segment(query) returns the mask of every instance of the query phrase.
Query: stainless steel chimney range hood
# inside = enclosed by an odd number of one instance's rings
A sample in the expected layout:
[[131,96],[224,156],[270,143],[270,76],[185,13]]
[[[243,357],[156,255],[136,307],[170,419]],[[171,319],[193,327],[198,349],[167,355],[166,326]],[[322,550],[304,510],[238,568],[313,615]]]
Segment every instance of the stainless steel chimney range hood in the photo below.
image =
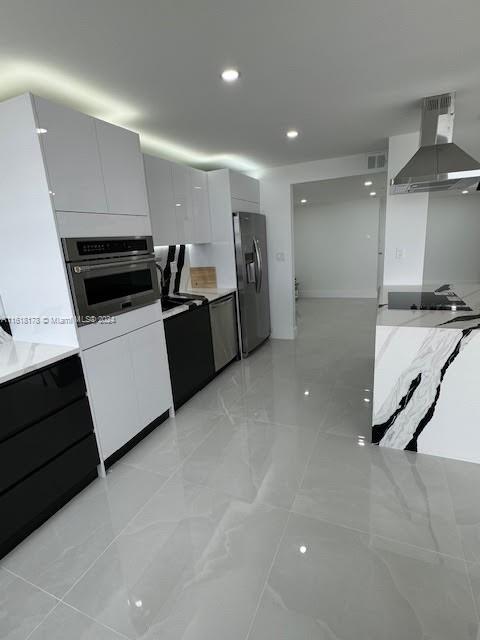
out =
[[391,181],[390,186],[390,193],[395,194],[429,192],[454,189],[459,190],[466,189],[480,181],[480,163],[464,151],[453,142],[453,130],[455,111],[455,92],[423,98],[420,147],[411,159]]

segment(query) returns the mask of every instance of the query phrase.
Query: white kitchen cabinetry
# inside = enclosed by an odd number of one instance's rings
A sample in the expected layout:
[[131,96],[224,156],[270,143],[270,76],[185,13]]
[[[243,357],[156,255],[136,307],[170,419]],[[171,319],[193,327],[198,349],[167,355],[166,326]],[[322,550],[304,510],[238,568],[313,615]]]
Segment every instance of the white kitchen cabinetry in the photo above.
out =
[[260,200],[260,184],[258,180],[244,174],[231,170],[229,171],[230,183],[230,190],[232,199],[242,200],[259,204]]
[[107,458],[117,451],[149,424],[168,410],[172,405],[170,380],[163,325],[162,320],[86,350],[82,354],[88,385],[88,393],[93,408],[97,433],[100,440],[103,458]]
[[173,163],[156,157],[145,155],[144,157],[148,196],[153,235],[155,245],[190,244],[211,242],[211,228],[207,173],[186,166]]
[[133,366],[138,403],[140,424],[145,426],[164,413],[172,405],[171,388],[163,322],[158,322],[142,328],[129,334],[130,347],[132,355]]
[[[173,163],[158,157],[144,155],[144,161],[153,238],[155,246],[178,244],[183,240],[177,226],[173,186]],[[181,229],[183,233],[183,223]]]
[[148,208],[143,161],[139,143],[139,136],[133,132],[97,119],[95,124],[109,213],[115,214],[138,215],[148,215]]
[[106,342],[86,351],[82,354],[86,376],[88,381],[88,394],[93,410],[97,432],[100,442],[103,458],[106,459],[137,434],[141,428],[138,422],[138,405],[133,368],[128,335]]
[[192,206],[195,243],[210,243],[212,238],[211,229],[210,210],[209,201],[208,184],[206,172],[195,169],[191,169],[192,195]]
[[54,206],[56,210],[103,213],[108,211],[94,121],[91,117],[71,109],[39,97],[34,97],[38,128],[47,130],[40,134]]
[[191,170],[188,166],[173,164],[172,174],[173,176],[173,183],[175,206],[175,212],[179,234],[182,244],[195,242],[194,236],[195,230],[193,220],[192,193]]

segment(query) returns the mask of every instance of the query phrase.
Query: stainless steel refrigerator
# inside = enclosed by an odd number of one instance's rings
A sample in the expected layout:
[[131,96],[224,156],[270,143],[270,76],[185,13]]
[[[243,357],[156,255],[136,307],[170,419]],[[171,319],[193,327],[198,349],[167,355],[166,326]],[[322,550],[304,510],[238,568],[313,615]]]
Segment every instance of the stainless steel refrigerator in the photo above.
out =
[[247,355],[268,338],[270,334],[270,314],[268,272],[266,222],[265,216],[258,213],[234,212],[233,219],[235,242],[237,281],[240,312],[241,338],[243,355]]

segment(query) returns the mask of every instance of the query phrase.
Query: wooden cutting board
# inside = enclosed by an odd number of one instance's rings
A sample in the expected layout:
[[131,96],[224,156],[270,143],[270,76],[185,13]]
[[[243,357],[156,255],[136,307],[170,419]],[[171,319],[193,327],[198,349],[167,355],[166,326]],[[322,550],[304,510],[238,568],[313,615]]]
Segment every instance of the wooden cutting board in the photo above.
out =
[[213,288],[217,288],[217,284],[216,267],[191,267],[190,270],[191,288],[204,289]]

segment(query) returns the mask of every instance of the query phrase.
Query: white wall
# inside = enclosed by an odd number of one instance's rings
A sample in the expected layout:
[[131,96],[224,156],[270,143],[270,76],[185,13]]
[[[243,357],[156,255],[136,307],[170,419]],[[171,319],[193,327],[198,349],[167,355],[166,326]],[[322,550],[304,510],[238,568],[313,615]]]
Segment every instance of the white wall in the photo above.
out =
[[439,194],[431,194],[429,200],[425,253],[424,276],[424,283],[480,283],[480,195],[475,194],[452,196],[443,196]]
[[[423,280],[423,270],[429,193],[393,195],[387,192],[386,211],[385,254],[384,259],[384,285],[414,285],[421,284]],[[388,167],[388,178],[389,182],[415,153],[419,146],[419,132],[394,136],[389,138]]]
[[[272,337],[293,339],[295,335],[294,263],[292,184],[300,183],[368,173],[367,155],[360,154],[351,156],[315,161],[273,168],[259,172],[255,177],[260,178],[261,210],[267,217],[268,252]],[[377,170],[370,173],[377,173],[383,170]]]
[[353,201],[328,204],[296,207],[294,215],[295,265],[295,276],[299,282],[301,297],[356,297],[363,298],[376,297],[377,277],[377,261],[379,210],[380,201],[375,198],[362,198]]

